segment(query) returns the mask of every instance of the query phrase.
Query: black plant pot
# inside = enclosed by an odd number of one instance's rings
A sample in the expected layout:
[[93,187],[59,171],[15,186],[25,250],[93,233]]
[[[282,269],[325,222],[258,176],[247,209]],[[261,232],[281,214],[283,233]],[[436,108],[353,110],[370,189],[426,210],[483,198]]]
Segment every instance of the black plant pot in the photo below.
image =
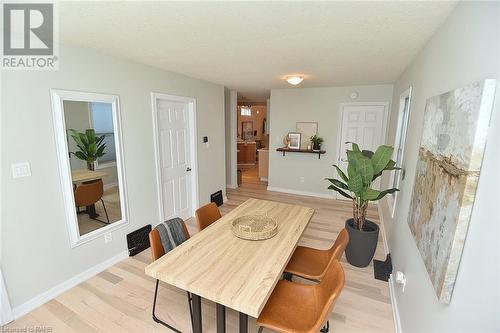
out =
[[313,150],[316,151],[320,151],[321,149],[321,144],[313,144]]
[[379,229],[378,225],[371,221],[366,220],[362,231],[355,228],[353,218],[346,221],[345,226],[349,235],[349,242],[345,250],[347,261],[352,265],[358,267],[365,267],[369,265],[374,256],[378,241]]

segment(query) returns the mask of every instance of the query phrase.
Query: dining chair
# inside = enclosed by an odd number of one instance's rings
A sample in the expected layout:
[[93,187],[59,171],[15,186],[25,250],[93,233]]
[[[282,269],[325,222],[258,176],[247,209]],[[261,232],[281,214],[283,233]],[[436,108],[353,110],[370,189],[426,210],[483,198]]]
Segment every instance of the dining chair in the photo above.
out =
[[211,202],[211,203],[205,205],[197,209],[195,213],[197,223],[199,231],[201,231],[207,227],[214,222],[221,218],[220,211],[215,203]]
[[[98,179],[98,180],[91,182],[81,184],[75,187],[74,192],[75,204],[77,208],[84,206],[88,207],[94,205],[99,201],[102,203],[106,217],[107,224],[110,224],[110,222],[105,204],[102,198],[104,190],[103,189],[103,183],[102,179]],[[106,223],[97,219],[96,220],[100,222]]]
[[[165,254],[165,251],[161,241],[160,234],[156,228],[149,232],[149,237],[151,249],[152,260],[155,261],[157,260]],[[170,325],[157,317],[156,312],[156,308],[157,300],[159,285],[159,279],[156,279],[156,282],[154,296],[152,312],[152,317],[154,321],[163,325],[177,333],[182,333],[181,331]],[[188,291],[187,294],[188,301],[191,320],[191,325],[193,325],[192,297]],[[184,222],[182,224],[186,240],[190,238],[190,236],[186,226]]]
[[301,246],[297,247],[284,271],[284,278],[291,281],[292,275],[296,275],[309,280],[320,281],[326,273],[328,266],[335,260],[340,261],[340,260],[349,241],[349,236],[347,231],[344,227],[340,232],[331,248],[326,250],[322,250]]
[[257,323],[259,326],[259,333],[260,333],[264,327],[278,332],[313,333],[320,331],[325,333],[329,331],[329,322],[328,317],[333,309],[335,303],[343,288],[345,278],[343,269],[339,261],[334,260],[328,269],[322,280],[317,284],[309,285],[283,280],[279,281],[262,311],[257,319]]

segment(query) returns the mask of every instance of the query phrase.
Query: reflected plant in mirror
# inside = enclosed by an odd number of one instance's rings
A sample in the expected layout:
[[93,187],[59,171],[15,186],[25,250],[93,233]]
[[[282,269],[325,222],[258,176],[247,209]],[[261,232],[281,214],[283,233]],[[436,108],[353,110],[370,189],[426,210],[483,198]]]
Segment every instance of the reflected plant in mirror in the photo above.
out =
[[105,152],[106,144],[104,141],[105,135],[97,137],[94,129],[88,129],[84,132],[79,132],[73,129],[69,129],[68,131],[76,144],[79,150],[69,153],[72,154],[77,158],[81,160],[86,161],[88,170],[95,171],[95,161],[100,157],[102,157],[107,153]]

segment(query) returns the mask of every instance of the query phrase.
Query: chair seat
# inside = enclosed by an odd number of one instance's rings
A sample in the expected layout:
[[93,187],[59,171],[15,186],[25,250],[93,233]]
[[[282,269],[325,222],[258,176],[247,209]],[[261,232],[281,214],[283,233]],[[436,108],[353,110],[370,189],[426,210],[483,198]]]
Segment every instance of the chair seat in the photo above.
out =
[[317,286],[306,285],[283,280],[278,283],[257,320],[258,325],[278,332],[299,333],[305,333],[314,332],[316,321],[319,315],[320,308],[317,303]]
[[294,252],[288,264],[285,269],[285,272],[312,280],[321,280],[327,268],[330,258],[327,250],[322,250],[306,247],[298,246]]

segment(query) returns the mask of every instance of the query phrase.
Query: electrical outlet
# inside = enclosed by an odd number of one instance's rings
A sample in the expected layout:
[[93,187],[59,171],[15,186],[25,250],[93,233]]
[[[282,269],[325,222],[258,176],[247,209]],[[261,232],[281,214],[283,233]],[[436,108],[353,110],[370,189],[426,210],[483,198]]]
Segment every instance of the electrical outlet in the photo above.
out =
[[105,243],[108,243],[112,241],[112,235],[111,233],[107,233],[106,235],[105,233],[104,239]]
[[396,283],[400,285],[401,285],[402,291],[404,293],[405,288],[407,281],[407,279],[404,273],[400,271],[397,271],[396,274]]
[[16,163],[11,165],[12,173],[12,178],[17,179],[15,178],[29,177],[31,176],[30,163],[28,162],[22,162],[20,163]]
[[304,183],[305,182],[305,178],[304,177],[300,177],[299,179],[301,183]]

